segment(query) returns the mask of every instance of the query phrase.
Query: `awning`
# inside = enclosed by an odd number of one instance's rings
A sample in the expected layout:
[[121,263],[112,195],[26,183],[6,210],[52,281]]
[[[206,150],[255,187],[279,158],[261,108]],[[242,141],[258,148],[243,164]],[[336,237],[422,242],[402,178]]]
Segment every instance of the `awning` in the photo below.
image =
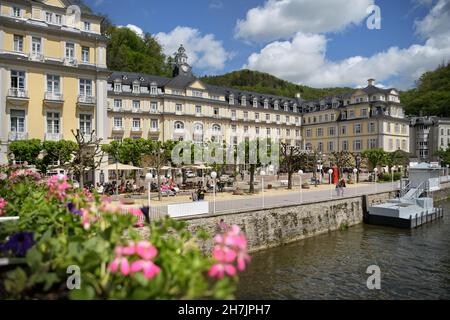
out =
[[199,165],[197,165],[193,166],[194,169],[201,170],[208,170],[213,168],[209,166],[206,166],[203,164]]
[[106,169],[109,171],[113,171],[117,170],[122,171],[133,171],[142,170],[142,168],[137,167],[120,163],[116,164],[115,163],[107,166]]

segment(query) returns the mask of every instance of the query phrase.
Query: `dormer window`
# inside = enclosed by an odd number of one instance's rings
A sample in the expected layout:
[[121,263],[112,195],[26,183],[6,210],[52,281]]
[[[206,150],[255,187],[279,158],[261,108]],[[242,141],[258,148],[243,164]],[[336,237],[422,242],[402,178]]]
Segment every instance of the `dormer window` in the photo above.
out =
[[201,98],[202,96],[203,98],[203,92],[196,90],[192,90],[192,96]]
[[152,83],[150,87],[150,92],[152,95],[156,95],[157,93],[157,85],[153,83]]
[[13,7],[12,10],[12,16],[14,17],[18,17],[19,19],[22,15],[22,10],[18,7]]
[[55,24],[60,25],[62,25],[62,16],[58,14],[55,14]]
[[255,107],[255,109],[258,105],[258,100],[259,99],[255,98],[253,100],[253,107]]
[[91,31],[91,23],[87,21],[85,21],[84,24],[84,30],[87,31]]
[[241,98],[241,104],[242,106],[246,106],[246,98],[247,97],[243,96]]
[[137,93],[136,94],[140,93],[140,85],[138,84],[133,84],[133,93]]
[[232,93],[229,97],[229,103],[230,105],[234,105],[235,101],[234,100],[234,96]]
[[279,109],[279,102],[276,100],[274,103],[274,109],[277,110]]
[[265,99],[264,102],[264,108],[267,109],[268,109],[269,106],[268,99]]
[[287,112],[288,110],[288,103],[286,103],[288,102],[284,103],[284,111]]
[[298,111],[297,107],[298,108],[297,104],[294,104],[293,107],[293,112],[295,113],[299,112]]
[[122,90],[122,84],[118,82],[117,81],[114,85],[114,92],[121,92]]

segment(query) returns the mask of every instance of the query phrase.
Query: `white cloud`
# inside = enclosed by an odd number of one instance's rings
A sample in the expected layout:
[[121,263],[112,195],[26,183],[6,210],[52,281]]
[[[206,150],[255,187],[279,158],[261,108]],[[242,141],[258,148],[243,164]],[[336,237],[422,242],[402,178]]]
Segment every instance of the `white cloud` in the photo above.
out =
[[277,39],[290,37],[298,32],[309,33],[317,33],[334,32],[339,31],[352,24],[359,24],[367,15],[366,9],[373,4],[374,0],[335,0],[331,1],[327,0],[267,0],[263,6],[250,9],[246,14],[246,18],[237,22],[235,32],[236,37],[253,41],[269,41]]
[[217,40],[213,34],[208,34],[204,35],[197,29],[179,26],[168,33],[161,32],[155,35],[159,43],[163,46],[164,52],[167,55],[173,55],[182,43],[187,52],[190,64],[198,68],[206,71],[219,70],[223,69],[227,61],[232,58],[232,54],[226,51],[223,46],[221,41]]
[[416,23],[417,31],[427,37],[425,44],[414,44],[407,48],[392,47],[368,57],[360,56],[355,56],[339,61],[330,61],[326,59],[326,49],[327,39],[325,35],[319,34],[307,34],[299,32],[290,41],[278,41],[268,44],[257,53],[253,53],[244,67],[270,73],[287,80],[317,87],[340,86],[356,86],[364,84],[368,78],[374,78],[381,82],[393,81],[392,85],[402,89],[412,86],[414,82],[423,72],[433,69],[443,62],[450,59],[450,30],[448,26],[448,10],[441,10],[448,5],[449,0],[439,0],[424,19]]
[[120,28],[124,28],[124,27],[129,29],[136,33],[139,37],[144,38],[144,32],[141,28],[137,26],[132,24],[129,24],[125,26],[117,26]]

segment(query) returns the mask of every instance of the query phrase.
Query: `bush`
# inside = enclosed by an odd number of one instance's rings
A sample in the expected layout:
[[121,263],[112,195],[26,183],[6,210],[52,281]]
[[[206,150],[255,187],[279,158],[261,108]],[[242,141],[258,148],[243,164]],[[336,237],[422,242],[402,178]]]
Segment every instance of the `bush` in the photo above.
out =
[[394,181],[397,181],[401,179],[402,178],[402,174],[397,172],[393,172],[395,173],[385,173],[381,175],[380,174],[379,181],[384,182],[388,182],[392,181],[392,174],[394,177]]
[[[1,167],[0,172],[0,216],[20,216],[19,220],[0,224],[0,256],[10,258],[10,265],[0,269],[0,298],[15,299],[187,299],[210,298],[227,299],[232,298],[237,284],[237,273],[244,270],[249,260],[246,239],[237,226],[230,227],[214,238],[215,246],[212,254],[204,255],[199,245],[210,236],[199,230],[195,235],[187,230],[185,223],[166,218],[146,226],[150,231],[149,239],[145,239],[136,227],[142,227],[140,209],[126,210],[113,206],[109,200],[83,190],[75,190],[65,177],[57,176],[44,181],[36,174],[23,168]],[[75,272],[79,274],[79,279],[70,276]]]

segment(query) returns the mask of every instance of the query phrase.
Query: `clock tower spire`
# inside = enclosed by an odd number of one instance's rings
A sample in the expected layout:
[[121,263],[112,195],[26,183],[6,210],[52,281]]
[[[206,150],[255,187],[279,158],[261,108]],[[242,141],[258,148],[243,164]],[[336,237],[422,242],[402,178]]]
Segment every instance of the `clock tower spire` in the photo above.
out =
[[174,60],[175,58],[175,65],[173,73],[174,78],[175,77],[181,75],[192,77],[192,70],[191,66],[187,63],[188,55],[187,57],[186,51],[182,44],[181,44],[178,50],[174,55],[175,55]]

